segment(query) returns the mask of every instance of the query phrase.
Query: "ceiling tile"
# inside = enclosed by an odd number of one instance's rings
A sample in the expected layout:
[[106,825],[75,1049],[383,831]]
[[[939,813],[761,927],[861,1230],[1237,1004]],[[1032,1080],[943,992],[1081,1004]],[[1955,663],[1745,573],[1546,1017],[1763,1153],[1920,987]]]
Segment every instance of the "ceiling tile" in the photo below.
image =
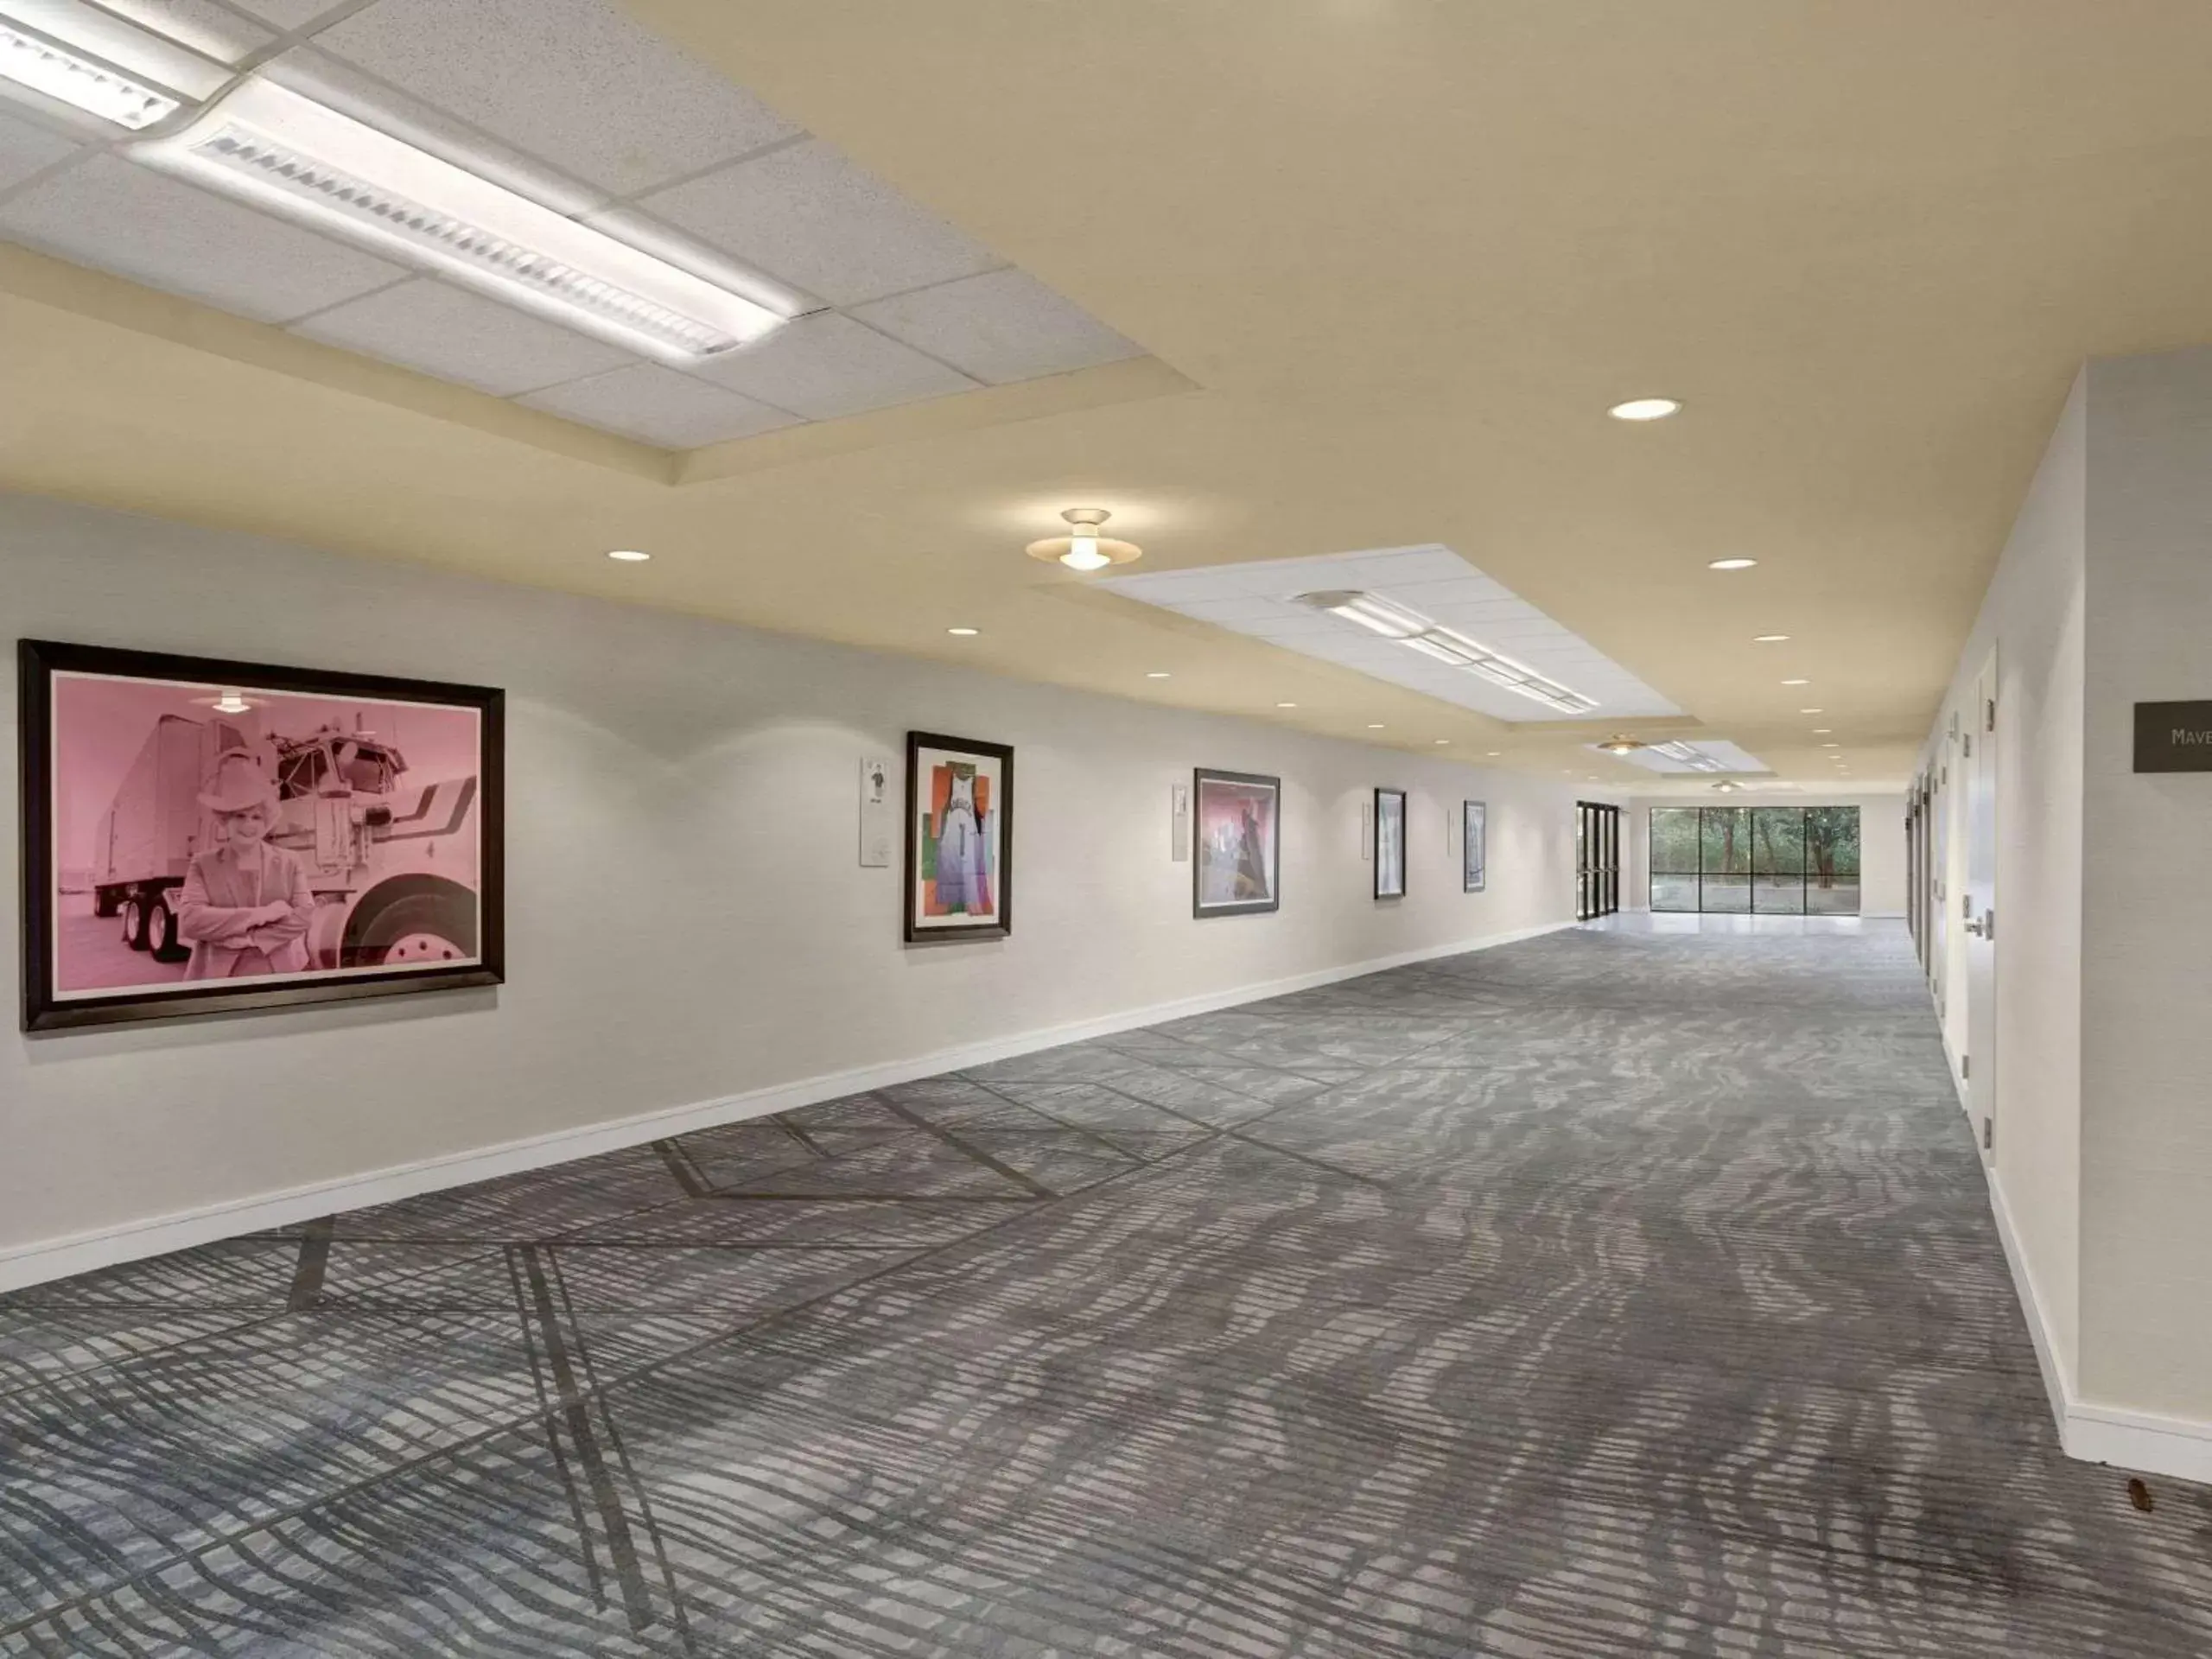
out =
[[1140,348],[1022,272],[1004,269],[856,308],[855,315],[878,327],[991,384],[1008,384],[1139,356]]
[[381,0],[315,36],[315,44],[524,149],[620,196],[645,190],[795,135],[800,130],[747,92],[681,54],[602,0]]
[[318,18],[340,8],[346,0],[231,0],[231,3],[286,32],[301,29]]
[[275,34],[208,0],[100,0],[105,8],[188,48],[232,67],[238,66],[255,51],[274,41]]
[[483,296],[427,278],[421,278],[344,303],[299,323],[294,332],[505,397],[634,363],[634,355]]
[[702,365],[696,372],[727,388],[816,420],[830,419],[868,410],[976,389],[976,381],[838,313],[826,312],[796,320],[758,343]]
[[640,364],[539,391],[518,400],[530,406],[668,448],[685,449],[733,438],[748,436],[798,423],[795,416],[656,364]]
[[0,110],[0,189],[6,188],[64,159],[80,146],[63,137]]
[[400,268],[166,175],[100,154],[43,180],[0,207],[0,233],[55,254],[261,321],[286,321],[384,285],[408,274]]
[[645,198],[639,205],[696,237],[835,304],[843,306],[989,270],[1001,262],[988,250],[854,165],[829,146],[812,138]]

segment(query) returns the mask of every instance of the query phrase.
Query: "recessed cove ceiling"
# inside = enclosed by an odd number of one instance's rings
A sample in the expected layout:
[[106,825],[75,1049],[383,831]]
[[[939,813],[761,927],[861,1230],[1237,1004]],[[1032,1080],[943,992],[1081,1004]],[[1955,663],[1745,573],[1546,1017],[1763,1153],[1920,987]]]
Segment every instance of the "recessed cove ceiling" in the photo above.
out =
[[613,0],[404,0],[274,9],[269,29],[215,7],[100,7],[41,0],[35,22],[61,54],[74,42],[175,97],[76,73],[0,79],[0,238],[339,347],[662,448],[679,449],[1130,359],[1141,350],[950,224],[631,20]]
[[1096,585],[1118,594],[1331,662],[1508,722],[1679,715],[1679,709],[1594,647],[1442,545],[1432,545],[1156,572],[1103,581]]

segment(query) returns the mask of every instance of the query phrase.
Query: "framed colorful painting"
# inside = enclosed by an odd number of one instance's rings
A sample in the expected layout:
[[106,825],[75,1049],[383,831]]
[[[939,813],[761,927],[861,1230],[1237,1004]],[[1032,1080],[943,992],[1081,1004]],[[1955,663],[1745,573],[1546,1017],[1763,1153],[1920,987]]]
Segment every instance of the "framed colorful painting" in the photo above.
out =
[[1008,746],[911,731],[907,737],[905,931],[906,942],[1006,938],[1011,928],[1011,811],[1014,753]]
[[1406,812],[1407,797],[1403,791],[1377,788],[1374,791],[1373,817],[1375,839],[1373,869],[1374,876],[1373,895],[1376,899],[1402,898],[1406,891],[1407,837]]
[[1203,917],[1273,912],[1280,908],[1279,781],[1278,778],[1198,768],[1193,772],[1193,916]]
[[1486,804],[1482,801],[1464,801],[1461,840],[1464,891],[1471,893],[1483,891],[1486,885]]
[[31,1030],[274,1008],[405,992],[497,984],[503,979],[502,809],[503,696],[493,689],[36,641],[19,643],[24,904],[24,1028]]

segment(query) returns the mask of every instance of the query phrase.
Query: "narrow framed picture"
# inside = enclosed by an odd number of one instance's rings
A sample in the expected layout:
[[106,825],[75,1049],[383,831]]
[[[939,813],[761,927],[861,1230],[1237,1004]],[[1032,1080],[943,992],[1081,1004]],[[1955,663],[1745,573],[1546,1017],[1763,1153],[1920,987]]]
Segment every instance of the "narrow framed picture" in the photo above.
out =
[[1011,930],[1013,750],[1009,746],[912,731],[907,735],[905,938],[909,944],[941,940],[1004,938]]
[[503,979],[503,693],[488,688],[25,639],[18,646],[22,794],[24,1028],[34,1030],[251,1011],[501,982]]
[[1405,896],[1407,855],[1406,819],[1407,797],[1404,791],[1378,788],[1374,791],[1375,854],[1373,896],[1377,899],[1400,898]]
[[1486,887],[1486,803],[1480,801],[1463,801],[1460,843],[1463,868],[1463,890],[1469,893],[1482,892]]
[[1193,772],[1193,917],[1273,912],[1280,907],[1279,778],[1197,767]]

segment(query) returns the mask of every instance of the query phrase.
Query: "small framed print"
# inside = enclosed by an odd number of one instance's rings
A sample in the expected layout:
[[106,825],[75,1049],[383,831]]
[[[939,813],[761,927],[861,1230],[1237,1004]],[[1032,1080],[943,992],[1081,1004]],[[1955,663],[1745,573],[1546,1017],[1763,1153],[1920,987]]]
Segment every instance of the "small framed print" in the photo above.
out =
[[29,640],[19,643],[24,904],[24,1028],[34,1030],[251,1011],[500,982],[503,979],[503,694],[495,689]]
[[1486,803],[1470,800],[1463,802],[1460,842],[1463,869],[1463,891],[1470,893],[1482,892],[1486,887]]
[[1374,791],[1373,813],[1375,847],[1373,896],[1377,899],[1402,898],[1406,891],[1406,822],[1407,796],[1404,791],[1378,788]]
[[905,932],[906,943],[1005,938],[1011,929],[1011,813],[1014,753],[1009,746],[912,731],[907,736]]
[[1194,918],[1274,912],[1280,908],[1279,778],[1199,768],[1192,773],[1195,802],[1192,912]]

